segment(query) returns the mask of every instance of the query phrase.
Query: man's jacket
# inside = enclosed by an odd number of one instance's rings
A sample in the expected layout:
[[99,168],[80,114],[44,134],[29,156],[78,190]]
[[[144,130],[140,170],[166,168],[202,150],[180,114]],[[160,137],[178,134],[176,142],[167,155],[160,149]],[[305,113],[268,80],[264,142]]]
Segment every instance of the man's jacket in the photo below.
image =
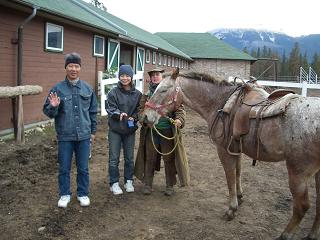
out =
[[87,139],[91,137],[91,134],[96,134],[96,127],[97,123],[96,118],[98,103],[95,94],[91,86],[83,80],[79,80],[74,86],[66,79],[54,86],[50,91],[50,92],[54,93],[55,91],[60,99],[60,105],[54,108],[50,103],[48,96],[43,107],[44,114],[51,118],[55,118],[55,127],[57,134],[58,141],[78,141]]

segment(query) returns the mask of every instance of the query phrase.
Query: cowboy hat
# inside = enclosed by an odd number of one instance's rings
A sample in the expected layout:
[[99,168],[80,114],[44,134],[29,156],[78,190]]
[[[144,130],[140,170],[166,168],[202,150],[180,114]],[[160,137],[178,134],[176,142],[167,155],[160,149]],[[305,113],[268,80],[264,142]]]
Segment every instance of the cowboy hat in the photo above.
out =
[[165,71],[163,69],[159,68],[155,68],[149,71],[148,72],[148,73],[151,78],[151,74],[154,72],[158,72],[162,73]]

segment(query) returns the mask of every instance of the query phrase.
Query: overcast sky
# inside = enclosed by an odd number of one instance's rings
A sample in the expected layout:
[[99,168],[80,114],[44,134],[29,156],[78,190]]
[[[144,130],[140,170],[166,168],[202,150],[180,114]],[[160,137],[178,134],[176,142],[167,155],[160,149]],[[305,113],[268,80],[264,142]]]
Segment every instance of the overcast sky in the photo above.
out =
[[155,0],[100,0],[107,8],[108,12],[139,27],[152,33],[157,32],[204,32],[219,28],[249,28],[269,30],[286,33],[291,36],[297,36],[320,33],[320,0],[290,0],[224,0]]

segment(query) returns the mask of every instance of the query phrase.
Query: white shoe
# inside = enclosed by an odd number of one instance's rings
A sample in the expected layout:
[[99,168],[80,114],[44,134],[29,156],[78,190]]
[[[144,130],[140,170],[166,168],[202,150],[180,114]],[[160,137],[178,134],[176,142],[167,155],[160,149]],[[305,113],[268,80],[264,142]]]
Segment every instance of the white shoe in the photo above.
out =
[[120,187],[118,182],[114,183],[110,188],[110,191],[113,192],[114,195],[118,195],[123,194],[123,192],[121,188]]
[[62,195],[59,200],[58,203],[58,207],[65,208],[66,208],[71,199],[71,196],[69,195]]
[[126,184],[124,186],[126,190],[126,192],[130,193],[133,192],[134,192],[134,190],[133,181],[131,180],[127,180]]
[[80,206],[85,207],[89,206],[90,204],[90,200],[88,196],[83,196],[79,197],[79,195],[77,198],[80,203]]

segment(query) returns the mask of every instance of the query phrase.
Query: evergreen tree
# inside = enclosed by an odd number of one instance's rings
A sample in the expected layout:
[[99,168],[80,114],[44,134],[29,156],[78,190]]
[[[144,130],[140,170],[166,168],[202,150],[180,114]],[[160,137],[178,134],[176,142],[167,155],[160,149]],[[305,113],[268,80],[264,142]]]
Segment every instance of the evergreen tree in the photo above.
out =
[[250,55],[255,58],[257,58],[257,51],[253,48],[252,47],[251,54]]
[[278,75],[283,76],[287,76],[288,74],[288,64],[285,52],[284,50],[281,58],[281,61],[280,74]]
[[313,57],[313,59],[311,63],[311,66],[316,73],[318,74],[318,78],[320,78],[320,58],[318,54],[316,52]]
[[245,48],[244,46],[243,51],[243,52],[249,54],[249,52],[246,46]]
[[107,9],[103,3],[101,2],[99,1],[101,0],[91,0],[90,3],[96,7],[104,11],[107,11]]
[[262,57],[268,57],[268,50],[266,46],[263,46]]
[[289,75],[294,76],[299,76],[300,68],[300,50],[298,42],[295,42],[294,46],[290,54],[288,61],[288,71]]
[[305,50],[305,54],[302,56],[300,53],[300,66],[306,71],[308,71],[309,67],[308,61],[307,58],[307,53]]

